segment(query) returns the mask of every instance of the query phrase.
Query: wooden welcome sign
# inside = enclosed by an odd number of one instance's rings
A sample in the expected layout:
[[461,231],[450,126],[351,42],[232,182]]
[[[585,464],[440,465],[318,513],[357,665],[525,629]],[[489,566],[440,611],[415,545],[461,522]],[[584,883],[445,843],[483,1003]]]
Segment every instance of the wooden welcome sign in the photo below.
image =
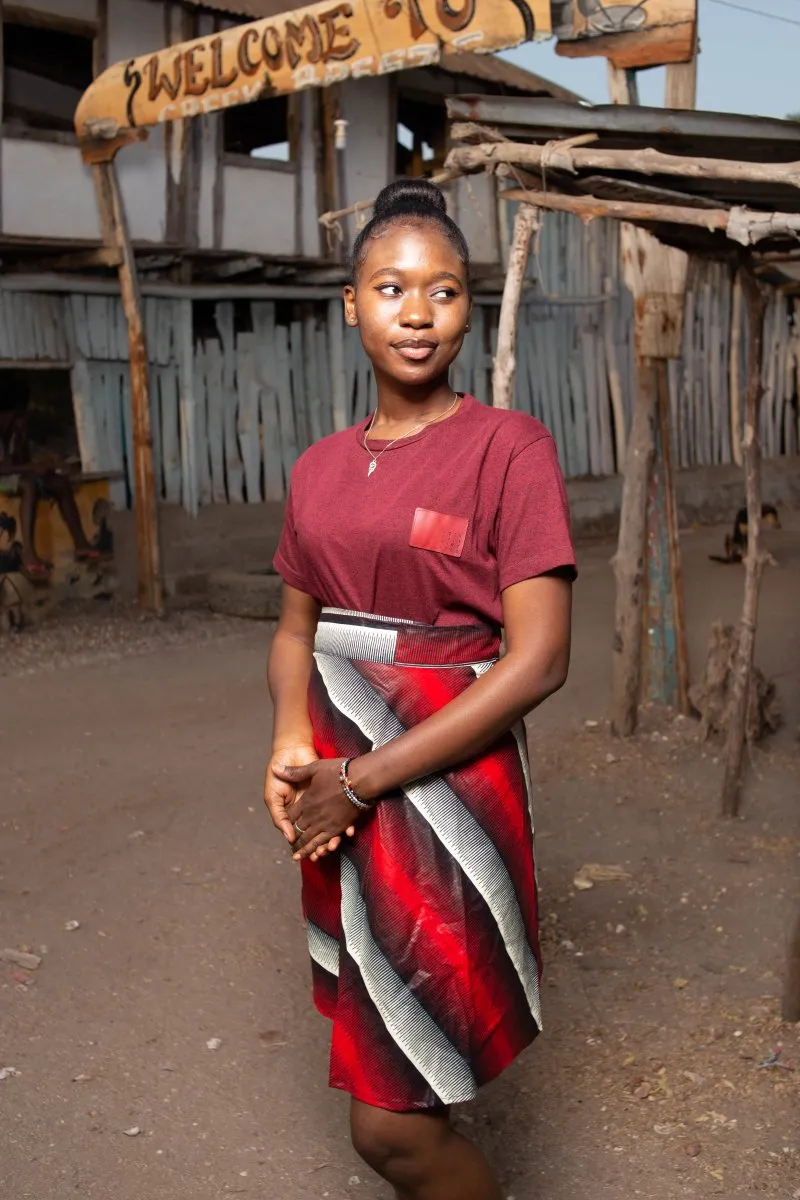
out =
[[438,63],[443,49],[487,53],[551,34],[550,0],[346,0],[340,3],[325,1],[171,47],[112,66],[95,79],[78,104],[74,123],[87,161],[110,160],[121,145],[138,137],[136,131],[162,122],[194,117],[268,96]]
[[[88,88],[76,109],[75,124],[86,161],[110,161],[120,146],[143,135],[148,126],[219,111],[264,97],[438,63],[443,50],[488,53],[552,36],[551,0],[323,0],[317,3],[113,65]],[[697,0],[632,0],[628,4],[609,0],[572,0],[571,16],[559,30],[558,52],[568,56],[605,55],[617,66],[636,67],[691,60],[695,49]]]

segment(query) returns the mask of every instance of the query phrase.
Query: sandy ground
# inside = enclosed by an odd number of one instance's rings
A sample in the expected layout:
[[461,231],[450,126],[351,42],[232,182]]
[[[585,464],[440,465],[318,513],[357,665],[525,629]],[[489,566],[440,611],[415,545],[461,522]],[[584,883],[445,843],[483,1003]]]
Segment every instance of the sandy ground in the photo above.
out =
[[[0,1119],[4,1188],[18,1200],[84,1195],[113,1200],[212,1200],[230,1195],[281,1200],[388,1196],[348,1146],[346,1100],[326,1087],[327,1026],[311,1007],[296,871],[270,827],[259,798],[271,722],[262,679],[268,628],[184,612],[159,625],[126,614],[64,618],[0,646],[4,691],[0,830],[0,945],[43,955],[37,971],[0,962],[0,1069]],[[796,733],[800,720],[800,517],[771,542],[782,564],[765,579],[757,662],[776,680],[786,717],[785,729],[754,756],[742,821],[718,821],[718,748],[698,744],[696,724],[650,709],[635,740],[615,742],[606,729],[613,584],[606,544],[582,548],[572,675],[568,686],[530,721],[547,962],[544,1037],[457,1119],[487,1148],[514,1200],[675,1200],[679,1197],[800,1197],[800,1072],[760,1066],[781,1042],[781,1063],[800,1066],[800,1028],[781,1025],[778,1015],[786,931],[800,900],[800,770]],[[742,571],[707,562],[725,531],[701,530],[683,536],[692,661],[699,667],[712,618],[734,618],[740,601]],[[572,878],[586,861],[621,867],[627,877],[577,891]]]

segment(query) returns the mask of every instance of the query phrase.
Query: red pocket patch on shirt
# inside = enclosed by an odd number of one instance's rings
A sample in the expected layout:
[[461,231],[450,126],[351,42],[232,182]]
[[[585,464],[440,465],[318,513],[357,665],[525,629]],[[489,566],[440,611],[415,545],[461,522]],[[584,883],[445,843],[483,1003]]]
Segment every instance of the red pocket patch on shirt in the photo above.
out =
[[443,553],[453,557],[461,557],[468,529],[469,518],[445,514],[432,510],[416,508],[409,544],[413,547]]

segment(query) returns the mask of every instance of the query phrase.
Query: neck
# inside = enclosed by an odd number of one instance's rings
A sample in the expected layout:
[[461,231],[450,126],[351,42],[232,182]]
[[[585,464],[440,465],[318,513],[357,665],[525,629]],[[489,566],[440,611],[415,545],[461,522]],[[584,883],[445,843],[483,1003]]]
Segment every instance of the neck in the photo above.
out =
[[431,418],[443,412],[453,402],[454,392],[446,375],[441,378],[417,387],[404,386],[391,379],[377,377],[377,410],[372,428],[389,428]]

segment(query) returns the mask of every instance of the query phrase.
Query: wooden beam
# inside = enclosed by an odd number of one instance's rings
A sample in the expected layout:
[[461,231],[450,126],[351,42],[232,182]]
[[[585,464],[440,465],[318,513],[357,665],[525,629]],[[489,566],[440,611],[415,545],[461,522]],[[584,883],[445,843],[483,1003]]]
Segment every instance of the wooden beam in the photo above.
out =
[[248,255],[235,258],[205,267],[202,274],[212,279],[224,279],[262,269],[265,261],[257,255]]
[[507,410],[513,408],[516,365],[516,348],[518,316],[525,269],[529,258],[532,235],[538,226],[538,212],[528,204],[520,206],[515,217],[513,234],[505,283],[500,310],[497,351],[494,362],[492,396],[493,407]]
[[135,482],[134,499],[136,526],[138,600],[141,607],[160,616],[164,610],[160,563],[156,488],[154,475],[148,359],[141,301],[134,257],[129,237],[123,202],[113,162],[93,166],[104,228],[113,239],[120,256],[119,282],[128,330],[133,440],[132,476]]
[[695,22],[687,21],[676,25],[634,32],[608,34],[574,40],[558,40],[555,47],[557,55],[568,58],[605,57],[616,67],[622,69],[640,69],[673,63],[684,63],[692,56],[695,39]]
[[722,816],[738,817],[741,797],[743,757],[746,738],[746,721],[751,680],[761,578],[767,557],[761,545],[761,456],[758,432],[759,407],[764,388],[762,377],[764,341],[764,318],[767,303],[765,289],[746,267],[740,273],[747,314],[748,336],[748,360],[743,447],[748,523],[744,594],[732,683],[724,757],[725,767],[721,802]]
[[454,147],[447,156],[444,167],[470,171],[484,169],[501,161],[544,170],[551,169],[573,174],[581,170],[616,170],[647,175],[668,175],[686,179],[720,179],[736,181],[780,183],[800,187],[800,162],[780,163],[757,163],[669,154],[649,148],[638,150],[606,150],[577,145],[569,139],[563,143],[553,142],[542,145],[506,141],[486,143],[481,145]]
[[639,97],[637,77],[634,70],[616,67],[608,60],[607,65],[607,79],[609,94],[612,104],[617,105],[639,105]]
[[25,259],[25,274],[43,271],[70,271],[96,267],[117,267],[120,260],[118,251],[115,247],[106,246],[88,250],[82,250],[40,259]]
[[796,237],[800,232],[800,214],[762,212],[738,208],[726,210],[697,208],[626,201],[614,201],[591,196],[573,196],[549,192],[543,193],[520,189],[509,189],[500,193],[501,199],[531,204],[536,207],[575,213],[586,220],[602,217],[610,217],[630,222],[676,224],[725,232],[729,238],[743,245],[748,245],[770,237]]

